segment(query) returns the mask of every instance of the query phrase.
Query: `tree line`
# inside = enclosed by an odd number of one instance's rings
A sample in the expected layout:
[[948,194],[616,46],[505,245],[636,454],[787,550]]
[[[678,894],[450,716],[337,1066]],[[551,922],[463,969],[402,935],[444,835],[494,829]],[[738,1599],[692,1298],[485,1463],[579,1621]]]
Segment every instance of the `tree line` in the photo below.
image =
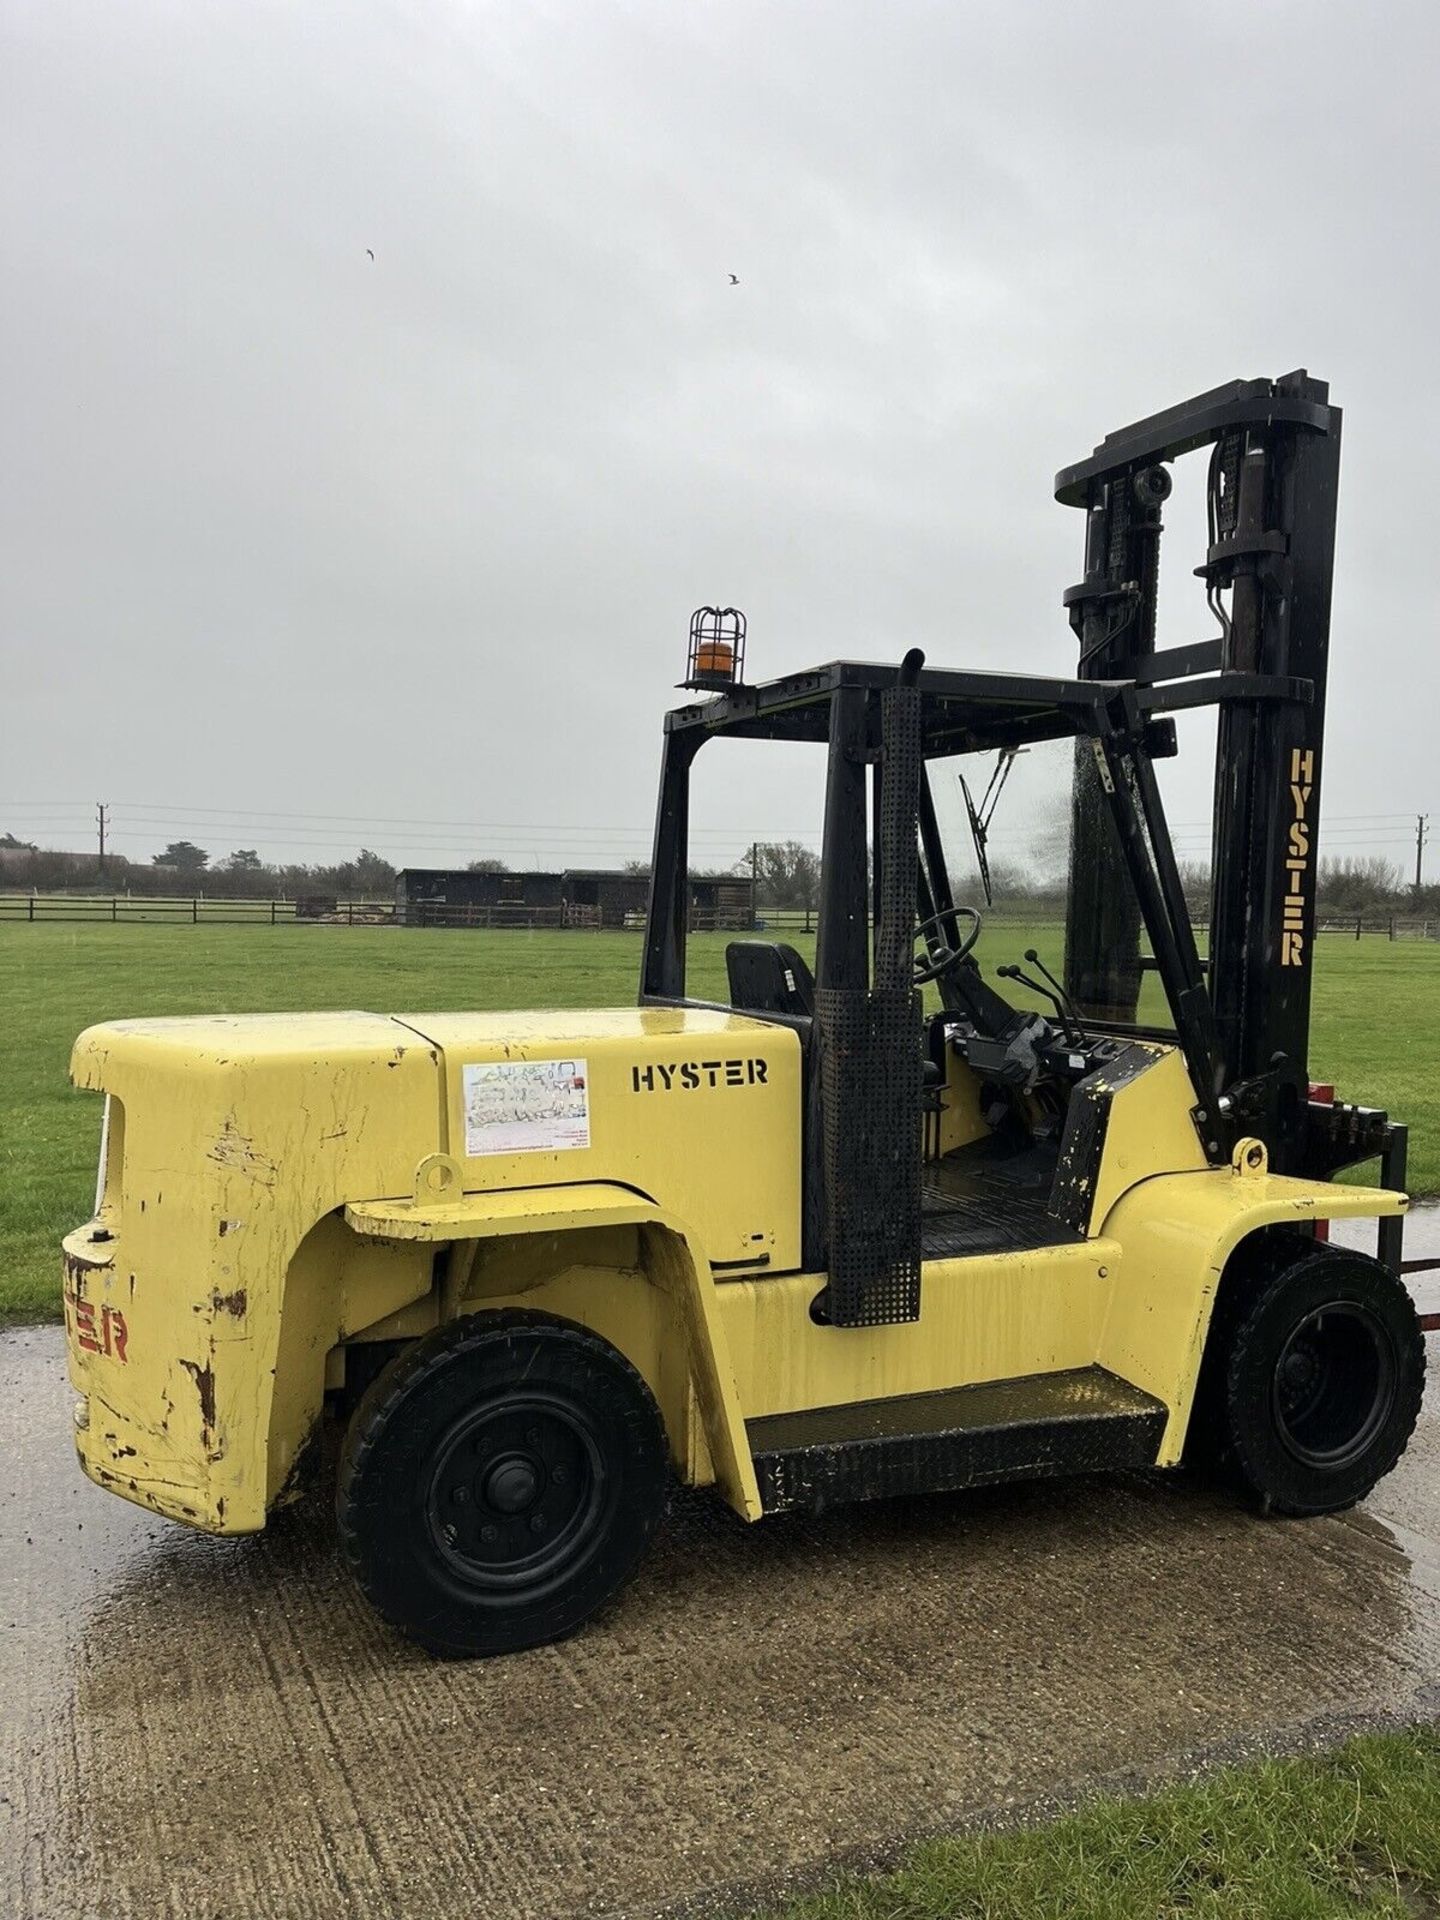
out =
[[[1347,856],[1320,860],[1316,885],[1316,911],[1321,919],[1394,915],[1440,918],[1440,880],[1417,888],[1399,865],[1383,858]],[[1209,912],[1210,874],[1208,863],[1183,863],[1180,872],[1190,910]]]
[[[352,899],[390,898],[398,870],[380,854],[362,847],[353,858],[331,864],[266,863],[255,849],[237,848],[218,858],[189,840],[171,841],[145,863],[110,854],[101,867],[97,856],[43,849],[8,832],[0,835],[0,887],[13,891],[89,891],[153,895],[202,893],[219,897],[292,898],[314,893]],[[1415,889],[1397,864],[1376,856],[1321,859],[1317,881],[1317,910],[1322,918],[1393,913],[1440,917],[1440,881]],[[820,855],[796,840],[757,844],[729,868],[707,870],[703,877],[754,876],[758,909],[814,911],[820,902]],[[1003,861],[991,863],[994,899],[1062,904],[1065,883],[1038,866]],[[1191,913],[1203,919],[1209,908],[1210,872],[1206,862],[1184,862],[1179,870]],[[469,871],[509,872],[506,861],[489,855],[468,862]],[[649,873],[649,862],[630,861],[623,870],[633,874]]]
[[[159,896],[169,894],[261,899],[292,899],[309,895],[372,900],[393,897],[399,869],[381,855],[364,847],[351,859],[332,864],[267,863],[256,849],[237,848],[219,858],[190,840],[171,841],[146,863],[111,854],[101,865],[98,855],[44,849],[9,832],[0,834],[0,891],[66,891]],[[819,857],[796,842],[759,849],[760,894],[771,907],[813,907],[818,900]],[[747,877],[753,869],[750,854],[731,866],[693,869],[695,878]],[[512,870],[504,859],[487,855],[465,862],[465,870],[477,873],[506,873]],[[650,862],[631,860],[622,869],[630,875],[648,875]]]
[[82,891],[157,896],[169,894],[288,899],[313,894],[359,899],[388,898],[393,894],[397,871],[383,856],[363,847],[353,858],[331,864],[265,863],[256,849],[237,849],[213,861],[209,851],[188,840],[170,842],[147,863],[115,855],[80,854],[44,849],[6,833],[0,835],[0,886],[9,891]]

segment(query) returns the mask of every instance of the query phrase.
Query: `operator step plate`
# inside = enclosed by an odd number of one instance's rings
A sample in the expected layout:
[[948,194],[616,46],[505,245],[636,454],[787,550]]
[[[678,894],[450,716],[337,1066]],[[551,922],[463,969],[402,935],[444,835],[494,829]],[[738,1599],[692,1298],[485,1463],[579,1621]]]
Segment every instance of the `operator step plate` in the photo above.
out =
[[880,1497],[952,1490],[1013,1480],[1152,1466],[1168,1416],[1163,1404],[1100,1367],[1093,1367],[917,1395],[762,1417],[746,1423],[761,1499],[767,1514],[796,1508],[817,1511],[832,1505]]

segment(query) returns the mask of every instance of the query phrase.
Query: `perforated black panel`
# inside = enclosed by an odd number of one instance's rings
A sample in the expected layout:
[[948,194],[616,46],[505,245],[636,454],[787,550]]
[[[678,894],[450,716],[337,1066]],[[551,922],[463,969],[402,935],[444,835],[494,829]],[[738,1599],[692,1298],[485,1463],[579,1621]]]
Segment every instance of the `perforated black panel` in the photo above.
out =
[[881,992],[820,990],[815,1002],[820,1032],[829,1251],[828,1315],[836,1326],[861,1326],[907,1322],[919,1318],[921,1259],[920,1168],[920,1095],[923,1064],[920,996],[909,989]]
[[883,748],[877,842],[880,858],[874,983],[878,992],[909,988],[913,969],[913,932],[918,891],[918,858],[916,824],[922,765],[921,698],[916,686],[900,685],[885,690],[880,699]]

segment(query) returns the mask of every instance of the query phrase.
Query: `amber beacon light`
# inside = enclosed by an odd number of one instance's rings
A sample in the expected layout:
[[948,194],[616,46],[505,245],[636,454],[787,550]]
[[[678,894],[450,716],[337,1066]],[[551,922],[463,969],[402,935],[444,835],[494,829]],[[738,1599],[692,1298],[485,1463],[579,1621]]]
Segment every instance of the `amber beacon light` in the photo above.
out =
[[682,684],[688,689],[725,691],[741,683],[743,679],[746,626],[745,615],[737,608],[707,606],[695,610],[690,621],[686,676]]

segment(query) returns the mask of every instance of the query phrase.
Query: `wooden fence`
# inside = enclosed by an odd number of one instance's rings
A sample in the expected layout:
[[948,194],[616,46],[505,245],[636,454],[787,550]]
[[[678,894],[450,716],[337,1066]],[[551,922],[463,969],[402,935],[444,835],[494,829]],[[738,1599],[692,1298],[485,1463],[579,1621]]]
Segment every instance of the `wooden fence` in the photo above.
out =
[[[471,906],[438,902],[413,902],[397,910],[394,900],[287,900],[197,895],[167,896],[0,892],[0,922],[106,922],[117,924],[422,926],[434,928],[591,930],[597,923],[592,911],[572,905],[532,906],[513,904]],[[1440,940],[1440,918],[1368,913],[1320,917],[1316,933],[1355,939],[1376,935],[1390,940]],[[1063,916],[1063,903],[1049,900],[1020,900],[998,904],[993,915],[999,924],[1053,927]],[[753,930],[782,936],[815,933],[815,910],[759,908]],[[690,920],[691,931],[749,931],[742,918],[720,911],[695,909]],[[625,916],[625,930],[640,930],[644,914],[632,911]],[[1206,932],[1205,915],[1195,916],[1196,931]]]
[[[0,922],[102,922],[120,925],[149,924],[228,926],[340,925],[344,926],[593,931],[600,928],[599,910],[576,905],[528,906],[522,904],[466,905],[427,901],[397,908],[393,900],[262,900],[199,895],[175,896],[43,894],[0,894]],[[691,931],[749,930],[743,917],[722,910],[693,908],[690,923]],[[643,913],[626,914],[624,930],[639,931],[644,927]]]
[[328,922],[355,925],[391,924],[396,917],[392,901],[338,902],[333,911],[322,913],[306,912],[304,902],[196,895],[186,896],[27,894],[0,894],[0,921],[50,922],[55,921],[98,921],[119,924],[292,925]]

